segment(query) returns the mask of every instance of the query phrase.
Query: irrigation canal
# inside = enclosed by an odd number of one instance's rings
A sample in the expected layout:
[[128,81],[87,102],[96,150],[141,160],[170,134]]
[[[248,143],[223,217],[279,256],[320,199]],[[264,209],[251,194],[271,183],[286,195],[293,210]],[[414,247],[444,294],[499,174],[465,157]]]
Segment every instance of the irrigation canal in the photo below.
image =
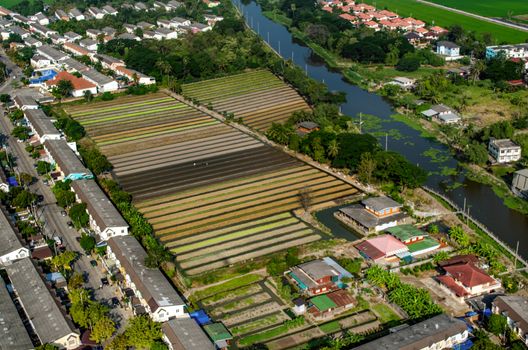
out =
[[296,41],[285,27],[270,20],[263,15],[260,6],[252,2],[245,4],[237,0],[232,0],[244,16],[248,25],[286,59],[291,59],[311,77],[327,84],[330,90],[346,92],[347,102],[341,106],[341,111],[359,121],[359,113],[363,114],[363,131],[371,133],[379,138],[384,147],[387,140],[388,149],[403,154],[411,161],[431,173],[425,185],[445,195],[462,208],[465,197],[472,216],[484,224],[502,240],[514,249],[519,240],[519,254],[528,259],[528,217],[506,207],[501,198],[496,196],[491,187],[472,181],[466,177],[447,147],[439,142],[425,137],[404,123],[394,120],[391,116],[395,113],[391,105],[380,96],[362,89],[345,81],[341,73],[328,68],[322,59],[314,54],[311,49]]

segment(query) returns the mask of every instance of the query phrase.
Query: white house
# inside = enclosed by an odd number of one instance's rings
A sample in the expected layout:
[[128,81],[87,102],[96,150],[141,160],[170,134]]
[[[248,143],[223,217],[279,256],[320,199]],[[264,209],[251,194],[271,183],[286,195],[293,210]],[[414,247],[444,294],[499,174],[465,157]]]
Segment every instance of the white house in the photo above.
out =
[[89,216],[90,227],[99,235],[102,240],[107,240],[112,237],[128,235],[128,225],[106,195],[100,188],[94,180],[75,180],[71,185],[74,192],[77,198],[80,202],[86,203]]
[[491,138],[489,143],[488,148],[489,153],[497,163],[505,163],[514,162],[520,160],[521,156],[521,147],[512,141],[508,139],[497,139]]
[[45,26],[50,24],[49,18],[41,12],[39,12],[29,17],[31,19],[29,20],[35,21],[35,22]]
[[76,19],[74,20],[80,21],[85,20],[85,17],[83,13],[76,8],[72,8],[68,13],[68,14],[71,19]]
[[108,239],[107,255],[109,259],[113,260],[125,279],[125,284],[132,289],[140,301],[142,305],[155,322],[165,322],[171,319],[183,317],[187,316],[185,309],[185,303],[174,288],[165,277],[158,268],[150,268],[146,267],[144,262],[147,254],[134,236],[119,236]]
[[391,81],[386,84],[396,85],[404,89],[410,89],[414,87],[416,81],[417,80],[404,77],[394,77]]
[[506,318],[506,322],[508,326],[520,339],[528,347],[528,298],[523,296],[506,295],[504,296],[499,296],[494,299],[492,303],[492,312],[495,314],[502,315]]
[[74,32],[70,31],[67,31],[69,32],[64,33],[63,37],[64,36],[68,42],[72,42],[83,39],[82,38],[82,36]]
[[18,108],[24,111],[26,110],[33,109],[38,109],[39,107],[38,103],[37,102],[33,97],[25,95],[16,95],[14,99],[14,105]]
[[182,26],[189,26],[191,25],[191,21],[187,19],[179,17],[175,17],[170,20],[172,29],[173,28],[176,28]]
[[434,121],[444,124],[455,124],[461,121],[461,117],[451,108],[442,104],[438,105],[434,105],[429,109],[421,112],[425,117]]
[[105,15],[105,12],[96,7],[89,7],[87,11],[88,15],[89,14],[96,19],[103,19]]
[[22,245],[6,214],[2,208],[0,211],[0,240],[2,243],[0,246],[0,266],[4,267],[11,264],[16,261],[30,256],[30,252],[28,248],[22,246]]
[[104,14],[115,16],[119,13],[118,12],[116,9],[109,5],[106,5],[102,7],[102,11],[106,13]]
[[79,42],[79,44],[80,46],[85,48],[90,51],[97,51],[98,47],[98,43],[94,40],[88,39],[84,39]]
[[443,56],[446,61],[458,60],[459,59],[464,57],[460,55],[460,47],[454,43],[453,42],[445,41],[439,41],[436,45],[436,53],[439,55]]
[[52,120],[46,115],[42,109],[29,109],[24,111],[24,116],[30,129],[31,129],[32,134],[36,136],[39,142],[42,143],[48,140],[59,140],[62,136],[60,132],[54,125]]
[[118,82],[113,79],[101,73],[94,69],[89,69],[81,73],[84,78],[89,81],[93,83],[97,86],[98,92],[110,92],[118,90]]

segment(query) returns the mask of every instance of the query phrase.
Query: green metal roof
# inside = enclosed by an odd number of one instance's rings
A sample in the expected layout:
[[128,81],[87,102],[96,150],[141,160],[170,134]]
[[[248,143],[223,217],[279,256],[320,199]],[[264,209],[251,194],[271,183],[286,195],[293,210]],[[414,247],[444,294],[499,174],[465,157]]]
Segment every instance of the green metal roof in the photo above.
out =
[[232,339],[232,336],[225,326],[221,323],[211,323],[213,324],[208,324],[203,327],[205,331],[214,342]]
[[426,236],[423,240],[407,245],[408,248],[411,253],[415,253],[419,251],[423,250],[437,246],[440,246],[440,243],[432,238]]
[[321,296],[317,296],[310,299],[310,302],[316,306],[320,311],[325,311],[329,309],[337,307],[337,305],[326,295],[319,295]]
[[412,225],[399,225],[401,226],[397,226],[386,229],[386,231],[401,241],[404,242],[411,239],[415,237],[423,236],[427,236],[427,233],[417,228]]

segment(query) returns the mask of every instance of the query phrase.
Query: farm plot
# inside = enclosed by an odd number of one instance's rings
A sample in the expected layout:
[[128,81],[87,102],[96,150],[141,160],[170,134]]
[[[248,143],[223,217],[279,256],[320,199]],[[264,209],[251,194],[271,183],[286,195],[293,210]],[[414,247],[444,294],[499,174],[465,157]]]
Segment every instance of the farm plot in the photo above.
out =
[[211,317],[216,321],[221,321],[237,339],[248,334],[256,333],[263,330],[278,326],[290,318],[284,311],[287,307],[269,287],[265,281],[261,280],[250,284],[231,289],[226,284],[226,288],[221,291],[207,298],[197,301],[198,305],[204,308]]
[[154,227],[157,237],[174,253],[181,268],[191,275],[226,266],[317,240],[321,237],[311,227],[292,216],[291,211],[301,207],[301,192],[306,193],[311,205],[330,201],[355,194],[356,189],[340,180],[307,165],[298,165],[283,169],[194,189],[137,203],[138,208]]
[[294,111],[311,109],[305,100],[292,88],[287,85],[269,71],[259,70],[246,73],[183,85],[183,95],[196,99],[204,104],[211,104],[213,109],[222,112],[226,111],[234,114],[236,118],[242,118],[244,123],[258,130],[265,130],[274,122],[284,122]]

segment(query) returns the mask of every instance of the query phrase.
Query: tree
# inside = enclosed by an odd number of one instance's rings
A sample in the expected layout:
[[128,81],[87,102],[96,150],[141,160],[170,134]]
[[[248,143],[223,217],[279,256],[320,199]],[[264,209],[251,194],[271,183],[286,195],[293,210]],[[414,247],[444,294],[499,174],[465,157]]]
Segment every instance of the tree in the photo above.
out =
[[125,334],[118,334],[118,335],[114,337],[110,343],[104,348],[107,350],[127,350],[127,338]]
[[130,319],[129,324],[125,331],[125,334],[127,338],[127,345],[135,347],[141,349],[147,349],[157,340],[162,338],[161,324],[153,321],[146,315],[140,315]]
[[89,218],[88,214],[86,210],[87,206],[86,203],[77,203],[73,205],[72,206],[69,211],[69,215],[72,221],[76,228],[87,227],[89,223]]
[[357,169],[359,179],[363,182],[367,184],[371,182],[373,174],[376,168],[376,160],[372,156],[371,152],[366,152],[361,155],[360,162]]
[[13,136],[20,140],[25,141],[28,139],[29,139],[29,128],[24,126],[19,125],[19,126],[14,127],[11,133],[12,135]]
[[58,350],[60,349],[56,346],[51,344],[46,343],[36,347],[35,350]]
[[74,89],[73,83],[69,80],[61,79],[53,89],[52,92],[53,95],[60,100],[65,97],[69,96],[72,92]]
[[93,100],[93,95],[91,91],[87,90],[85,92],[84,90],[83,96],[86,102],[89,102]]
[[475,84],[475,82],[478,78],[479,80],[480,75],[484,70],[486,67],[486,63],[482,60],[476,60],[470,69],[470,76],[473,84]]
[[336,158],[339,152],[339,145],[337,141],[337,139],[332,139],[329,143],[328,145],[327,152],[328,157],[333,158],[331,159]]
[[116,330],[115,324],[108,316],[103,316],[95,322],[92,331],[90,335],[90,339],[100,344],[111,337]]
[[400,71],[413,72],[419,69],[420,67],[420,60],[417,56],[413,55],[406,55],[399,60],[396,66],[396,69]]
[[26,190],[21,190],[12,201],[12,203],[15,207],[20,208],[26,208],[30,207],[32,203],[36,201],[36,195],[31,193],[30,192]]
[[449,259],[449,254],[445,251],[441,251],[437,253],[433,256],[433,261],[434,263],[438,263],[442,261]]
[[448,233],[450,238],[463,248],[468,247],[470,243],[470,238],[468,234],[459,226],[455,226],[450,228]]
[[83,233],[81,236],[80,242],[79,242],[82,249],[87,253],[91,252],[95,247],[96,243],[95,238],[86,234]]
[[293,127],[289,126],[287,126],[277,123],[272,123],[271,127],[266,131],[266,135],[270,140],[280,144],[284,145],[288,144],[290,136],[294,133]]
[[490,332],[496,335],[500,335],[504,333],[506,329],[507,325],[507,322],[505,317],[501,315],[497,314],[493,314],[487,319],[486,324],[486,329]]
[[57,271],[60,271],[64,273],[71,270],[72,268],[72,264],[77,257],[77,253],[73,251],[68,251],[68,250],[55,256],[51,259],[51,264],[53,268]]
[[37,163],[37,169],[36,167],[37,172],[39,175],[43,175],[48,173],[51,172],[52,168],[52,165],[49,163],[45,161],[40,161],[40,159]]
[[68,281],[68,288],[70,291],[76,289],[80,288],[83,286],[84,282],[84,278],[82,274],[78,273],[74,273],[70,278]]
[[22,173],[19,173],[18,178],[20,185],[25,186],[23,187],[28,186],[33,182],[33,177],[29,174],[24,172],[20,172]]
[[480,165],[485,164],[488,160],[488,152],[486,148],[486,146],[481,143],[474,141],[467,145],[467,146],[464,153],[468,160],[473,163]]

